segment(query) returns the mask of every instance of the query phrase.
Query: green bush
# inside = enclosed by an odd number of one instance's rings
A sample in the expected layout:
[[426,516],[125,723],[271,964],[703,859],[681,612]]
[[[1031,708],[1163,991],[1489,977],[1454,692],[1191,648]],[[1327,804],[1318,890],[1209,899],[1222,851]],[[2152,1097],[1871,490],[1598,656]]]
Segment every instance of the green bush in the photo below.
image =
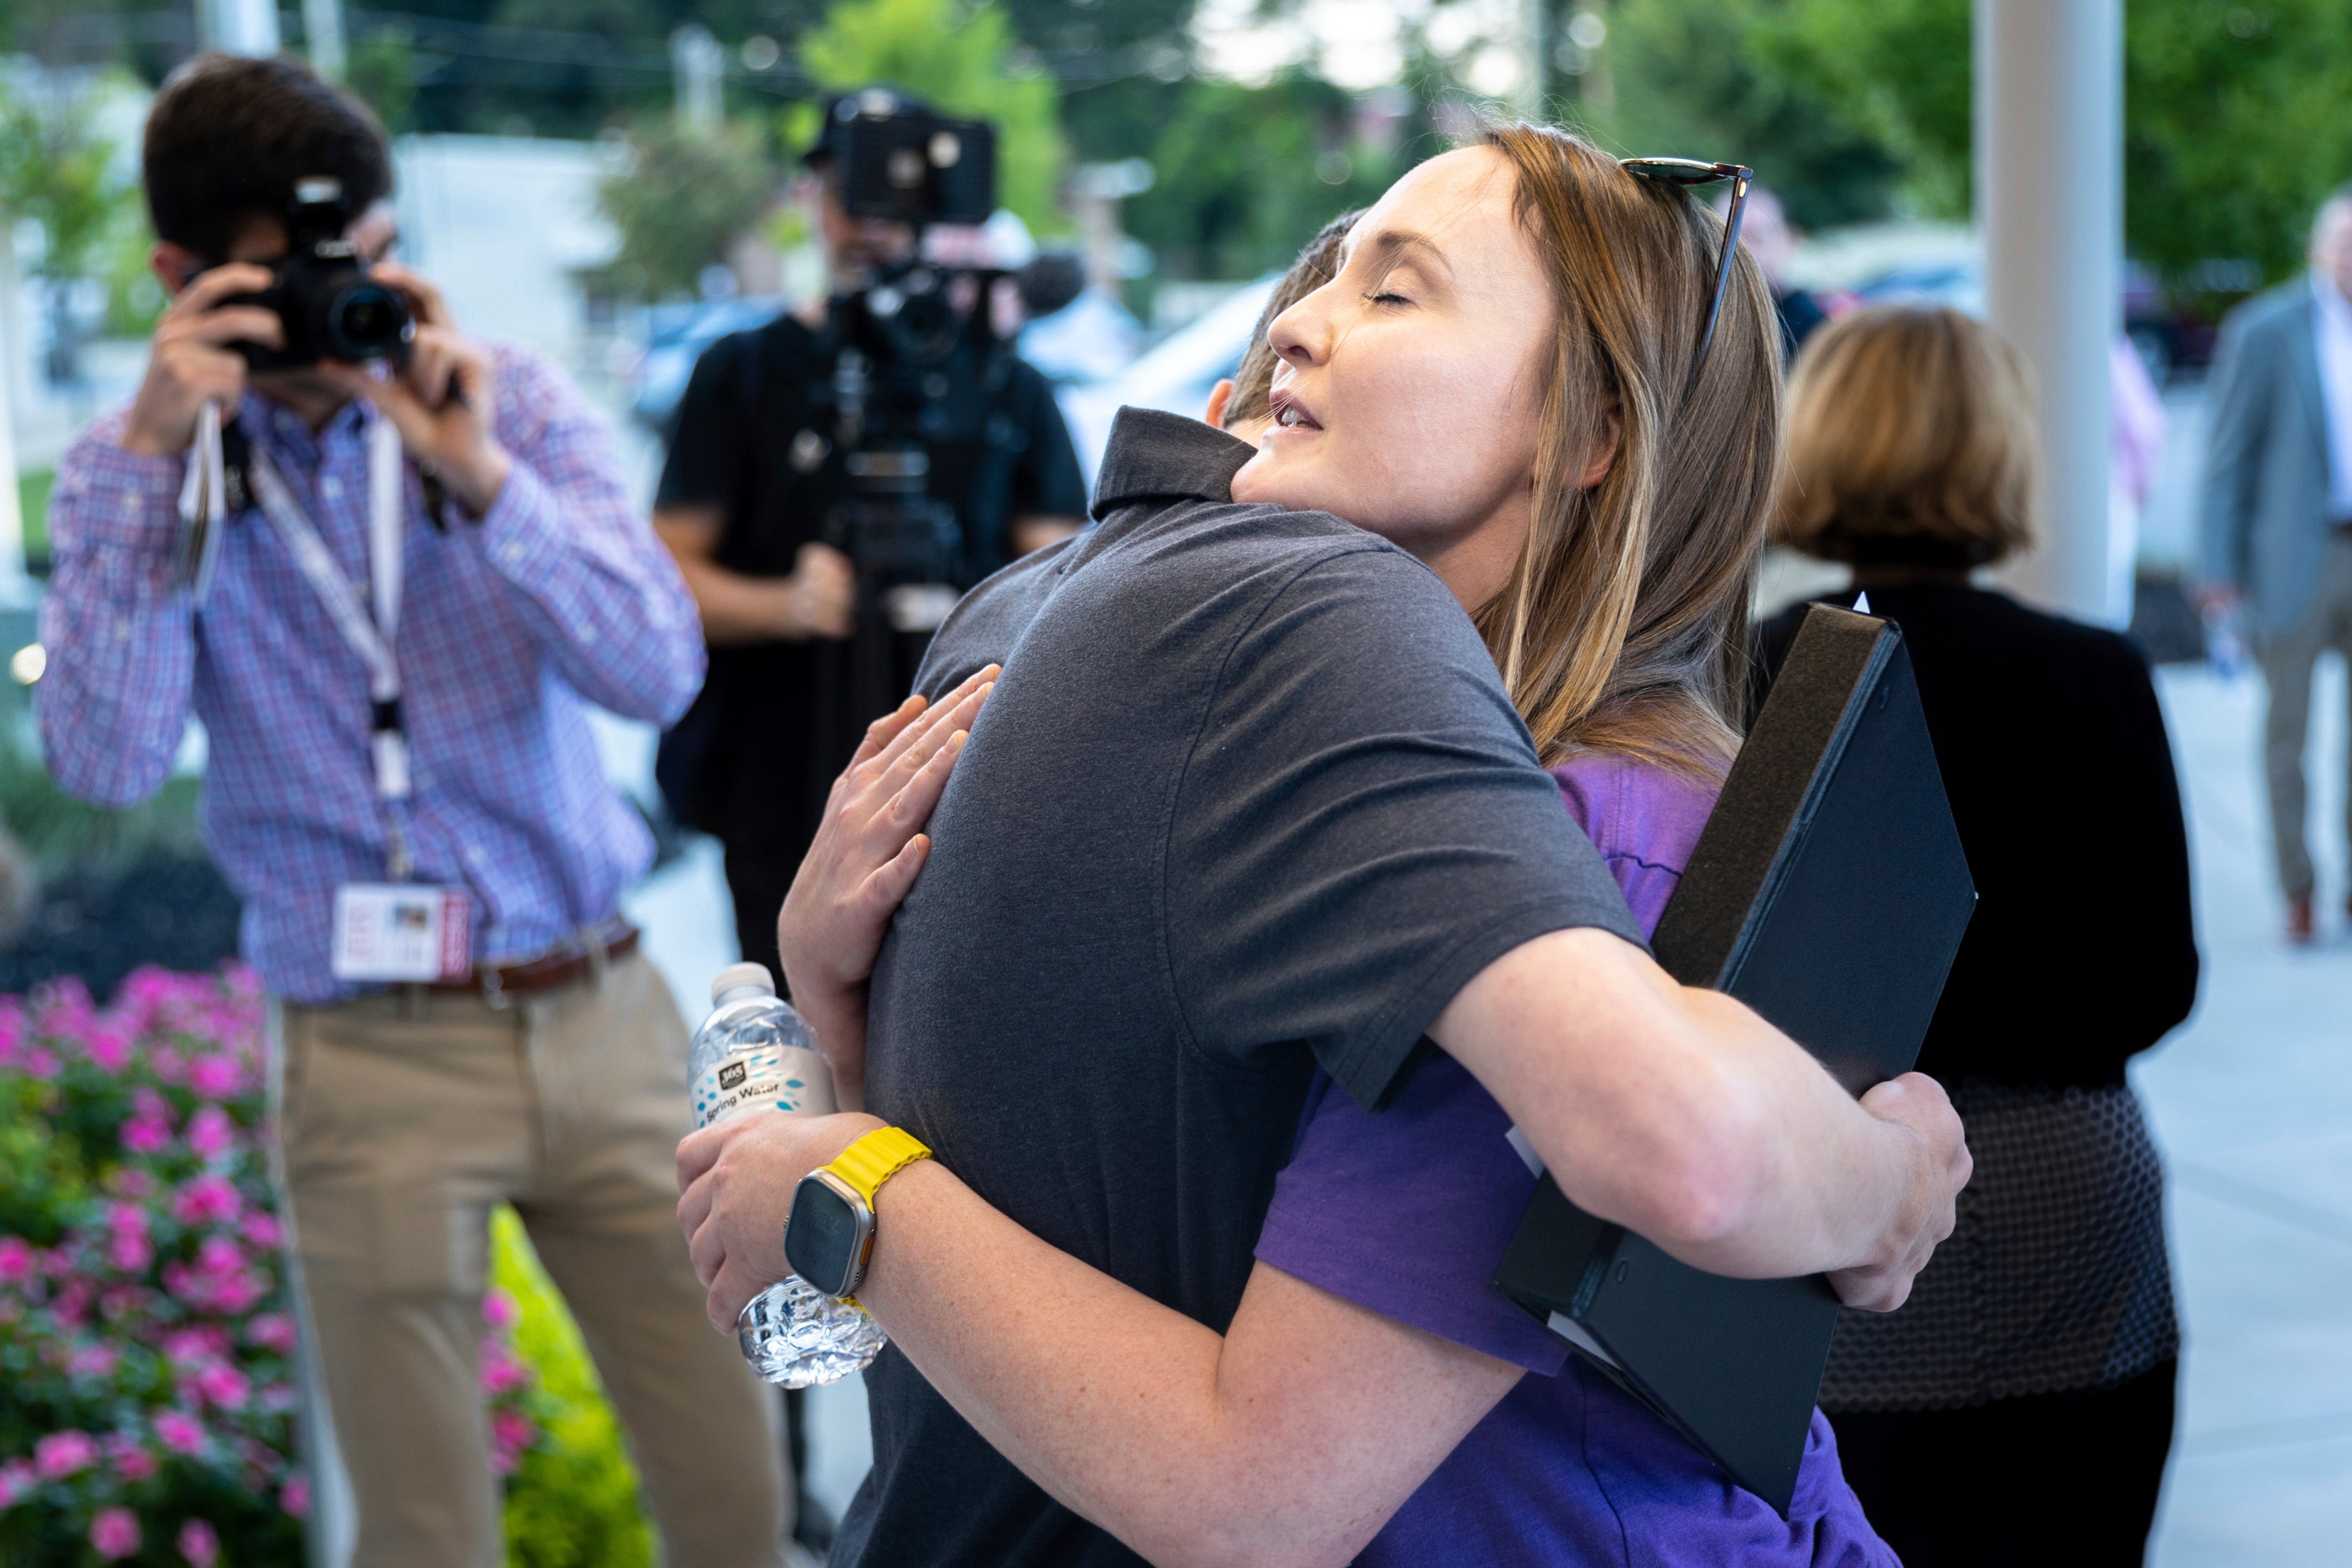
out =
[[654,1540],[640,1510],[637,1475],[576,1325],[538,1261],[514,1212],[502,1206],[493,1218],[493,1282],[520,1310],[513,1340],[523,1360],[536,1373],[539,1394],[533,1411],[541,1434],[508,1480],[505,1526],[509,1563],[516,1568],[651,1568]]

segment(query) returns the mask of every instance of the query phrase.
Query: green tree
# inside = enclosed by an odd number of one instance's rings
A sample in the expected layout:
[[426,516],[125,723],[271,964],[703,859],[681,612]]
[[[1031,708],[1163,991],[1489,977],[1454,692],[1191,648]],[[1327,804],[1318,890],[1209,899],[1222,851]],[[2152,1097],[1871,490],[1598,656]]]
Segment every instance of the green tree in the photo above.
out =
[[2264,4],[2228,5],[2189,0],[2137,0],[2126,12],[2126,231],[2131,253],[2153,266],[2179,293],[2219,305],[2218,290],[2232,280],[2200,265],[2212,258],[2253,260],[2264,280],[2276,280],[2301,268],[2311,216],[2328,191],[2352,175],[2352,12],[2339,0],[2267,0]]
[[[36,274],[55,286],[100,275],[113,283],[120,268],[105,265],[128,244],[137,244],[142,225],[131,187],[110,174],[115,147],[95,129],[96,90],[54,93],[39,105],[0,93],[0,221],[32,219],[44,237]],[[52,288],[52,374],[69,378],[76,374],[77,331],[66,289]]]
[[109,174],[115,148],[94,130],[92,94],[60,95],[41,107],[10,97],[0,97],[0,200],[14,215],[37,223],[45,240],[39,275],[58,281],[88,276],[94,256],[130,195],[129,189]]
[[[2352,12],[2338,0],[2269,0],[2226,5],[2209,0],[2133,0],[2125,12],[2125,228],[2127,251],[2150,265],[2183,301],[2216,309],[2245,286],[2236,268],[2208,269],[2208,261],[2252,261],[2260,279],[2273,281],[2299,268],[2311,215],[2331,187],[2352,175],[2352,122],[2342,107],[2352,98]],[[1923,210],[1959,217],[1968,214],[1971,110],[1969,0],[1789,0],[1781,16],[1757,35],[1758,56],[1770,68],[1824,98],[1903,165],[1905,188]]]
[[1971,145],[1971,7],[1969,0],[1787,0],[1757,7],[1749,36],[1759,67],[1790,90],[1824,105],[1855,138],[1874,145],[1899,168],[1902,205],[1921,216],[1965,219],[1969,212]]
[[[1064,154],[1055,80],[1032,53],[1020,48],[1005,13],[989,0],[967,7],[957,0],[841,0],[821,26],[800,40],[801,67],[812,83],[835,92],[874,83],[889,84],[929,100],[945,113],[992,121],[997,128],[999,200],[1037,230],[1062,228],[1056,197]],[[787,119],[787,138],[796,149],[813,139],[816,125],[813,106],[800,105]]]
[[614,291],[632,298],[658,299],[693,292],[704,269],[725,261],[728,247],[752,226],[774,200],[779,178],[758,131],[740,124],[724,125],[714,134],[697,134],[666,120],[642,124],[631,138],[627,167],[600,183],[600,206],[620,232],[619,252],[603,279]]
[[1628,0],[1610,9],[1606,47],[1617,108],[1591,127],[1623,153],[1689,156],[1748,163],[1780,195],[1794,221],[1810,229],[1884,217],[1906,165],[1883,130],[1860,123],[1852,89],[1821,73],[1793,69],[1782,32],[1796,21],[1784,0]]
[[1393,174],[1386,153],[1351,141],[1352,97],[1326,82],[1298,76],[1254,89],[1228,82],[1190,82],[1151,156],[1158,180],[1150,192],[1129,205],[1125,216],[1129,231],[1155,249],[1163,275],[1206,279],[1244,279],[1288,266],[1307,239],[1337,213],[1375,200]]

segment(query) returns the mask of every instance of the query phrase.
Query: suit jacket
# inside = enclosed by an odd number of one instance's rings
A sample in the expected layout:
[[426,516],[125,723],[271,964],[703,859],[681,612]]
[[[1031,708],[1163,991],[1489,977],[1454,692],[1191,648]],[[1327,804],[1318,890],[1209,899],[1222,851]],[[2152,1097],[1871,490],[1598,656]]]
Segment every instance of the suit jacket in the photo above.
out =
[[2309,612],[2330,533],[2326,415],[2315,343],[2315,304],[2308,277],[2300,276],[2239,306],[2224,321],[2211,385],[2211,418],[2200,521],[2202,565],[2206,581],[2231,584],[2245,598],[2256,630],[2275,635],[2292,629]]

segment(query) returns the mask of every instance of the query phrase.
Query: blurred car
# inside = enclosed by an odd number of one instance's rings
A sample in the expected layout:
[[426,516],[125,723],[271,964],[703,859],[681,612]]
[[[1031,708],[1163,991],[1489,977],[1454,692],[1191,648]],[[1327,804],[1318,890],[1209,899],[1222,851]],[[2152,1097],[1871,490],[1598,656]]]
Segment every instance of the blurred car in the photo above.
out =
[[1059,400],[1090,487],[1117,412],[1122,405],[1162,409],[1199,417],[1216,382],[1234,374],[1248,347],[1258,318],[1279,280],[1279,274],[1271,274],[1242,286],[1213,307],[1134,359],[1118,373],[1101,380],[1060,389]]
[[654,430],[665,433],[702,352],[724,334],[762,326],[783,312],[783,301],[776,296],[743,296],[732,298],[658,304],[643,309],[642,346],[633,363],[621,370],[622,380],[631,388],[630,407],[634,416]]

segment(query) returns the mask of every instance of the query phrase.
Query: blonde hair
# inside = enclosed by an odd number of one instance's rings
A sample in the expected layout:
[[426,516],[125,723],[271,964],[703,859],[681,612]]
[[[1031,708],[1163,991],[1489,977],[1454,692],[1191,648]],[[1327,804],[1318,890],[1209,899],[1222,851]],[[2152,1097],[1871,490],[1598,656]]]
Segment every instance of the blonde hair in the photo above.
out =
[[[1546,764],[1594,751],[1629,755],[1703,777],[1720,777],[1738,750],[1751,589],[1779,461],[1781,411],[1779,323],[1759,273],[1745,250],[1736,254],[1710,352],[1695,383],[1692,364],[1723,236],[1721,221],[1679,189],[1636,177],[1583,139],[1555,128],[1519,123],[1491,128],[1478,140],[1508,158],[1517,174],[1516,209],[1549,274],[1557,322],[1543,378],[1542,428],[1529,536],[1507,585],[1474,616]],[[1614,456],[1598,484],[1581,482],[1614,430]]]
[[1993,562],[2030,543],[2035,455],[2029,375],[2019,354],[1994,332],[1961,312],[1944,307],[1881,306],[1850,315],[1814,333],[1798,358],[1790,384],[1790,454],[1774,513],[1774,537],[1806,553],[1832,561],[1961,566]]

